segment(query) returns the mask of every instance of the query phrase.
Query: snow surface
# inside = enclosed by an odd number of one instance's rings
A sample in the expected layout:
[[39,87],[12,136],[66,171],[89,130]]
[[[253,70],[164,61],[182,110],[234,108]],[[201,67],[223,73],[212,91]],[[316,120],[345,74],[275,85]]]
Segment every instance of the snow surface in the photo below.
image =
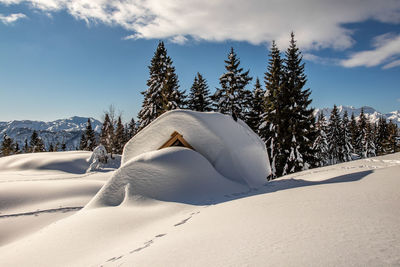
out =
[[[218,176],[205,158],[198,153],[184,148],[169,148],[163,150],[151,152],[126,162],[120,170],[113,172],[94,172],[89,175],[76,173],[80,168],[79,158],[86,159],[91,155],[87,152],[56,153],[55,159],[58,164],[63,161],[64,168],[43,168],[38,157],[50,164],[53,158],[53,153],[30,154],[32,161],[24,155],[0,158],[0,266],[400,266],[400,153],[380,157],[358,160],[292,174],[270,182],[260,188],[251,190],[228,179]],[[107,188],[112,184],[119,186],[129,182],[130,186],[124,187],[122,201],[108,202],[115,193]],[[191,171],[181,167],[187,161],[199,161],[198,169]],[[90,205],[79,211],[61,208],[82,206],[90,201]],[[209,193],[214,188],[214,192],[205,198],[205,202],[197,202],[198,196]],[[172,172],[170,176],[162,174],[166,168]],[[205,182],[200,181],[203,172],[213,177],[204,176]],[[131,173],[129,169],[140,170],[144,173]],[[140,177],[151,179],[147,185]],[[176,187],[177,183],[184,186],[183,191]],[[156,199],[162,192],[165,200]],[[194,198],[196,202],[190,203],[185,200]],[[105,182],[104,187],[96,194]],[[242,188],[246,191],[236,191]],[[29,165],[22,164],[30,161]]]
[[199,112],[184,110],[173,110],[162,115],[137,134],[125,145],[122,157],[122,164],[146,152],[155,151],[166,142],[174,131],[178,131],[183,137],[195,150],[209,161],[220,174],[230,179],[247,185],[251,187],[258,187],[266,183],[266,179],[270,172],[269,162],[264,142],[241,120],[234,121],[231,116],[213,112]]

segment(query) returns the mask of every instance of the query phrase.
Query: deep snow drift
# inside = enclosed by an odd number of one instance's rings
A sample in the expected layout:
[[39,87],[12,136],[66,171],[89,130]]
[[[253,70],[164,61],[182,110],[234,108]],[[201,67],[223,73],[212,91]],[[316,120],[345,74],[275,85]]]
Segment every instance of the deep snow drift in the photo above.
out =
[[[4,217],[9,213],[3,211],[3,204],[0,205],[0,266],[221,266],[400,266],[400,178],[400,153],[391,155],[361,160],[306,171],[283,177],[255,190],[226,194],[211,205],[194,205],[178,202],[161,201],[133,194],[137,189],[130,188],[127,195],[118,206],[108,206],[99,197],[107,195],[105,187],[92,202],[93,207],[74,212],[63,213],[59,211],[21,215],[16,217]],[[29,200],[36,200],[39,208],[53,201],[52,207],[73,201],[88,202],[90,191],[98,190],[111,173],[91,173],[87,176],[45,169],[31,171],[14,169],[12,177],[24,176],[32,181],[9,181],[9,172],[0,172],[0,190],[6,187],[0,194],[1,199],[6,192],[12,204],[17,198],[22,201],[18,206],[19,212],[35,211]],[[203,162],[198,154],[183,148],[172,148],[148,154],[142,160],[132,161],[132,165],[150,162],[162,170],[170,157],[181,158],[191,157]],[[12,164],[11,158],[1,158],[0,165],[5,160]],[[125,181],[141,175],[129,174]],[[177,175],[184,175],[186,170],[177,170]],[[154,181],[162,183],[161,177],[153,177]],[[78,201],[75,192],[83,192]],[[64,152],[65,157],[77,157]],[[139,181],[134,185],[141,186],[144,181]],[[64,190],[67,181],[71,187]],[[50,153],[42,156],[51,158]],[[171,166],[180,162],[174,160]],[[204,161],[200,166],[206,168]],[[45,191],[42,186],[48,184]],[[167,177],[169,183],[172,177]],[[48,178],[57,180],[42,180]]]
[[70,215],[83,207],[93,197],[109,178],[113,171],[108,167],[108,171],[85,173],[89,165],[88,160],[92,152],[76,151],[73,152],[62,152],[40,153],[16,155],[0,158],[0,245],[14,241],[45,226]]
[[125,146],[122,157],[122,165],[133,159],[137,156],[147,152],[154,151],[161,147],[170,137],[174,131],[178,131],[191,146],[200,154],[209,161],[212,166],[223,176],[234,181],[253,187],[257,187],[263,185],[270,172],[269,162],[264,142],[241,120],[234,121],[231,116],[213,112],[199,112],[184,110],[174,110],[163,114],[132,138]]
[[125,163],[120,169],[115,172],[113,176],[88,205],[89,207],[110,206],[115,206],[120,205],[123,201],[127,201],[131,198],[136,198],[140,197],[168,201],[196,204],[214,203],[227,194],[249,190],[246,186],[239,184],[227,179],[219,174],[208,161],[200,154],[188,148],[176,147],[170,147],[159,150],[144,153]]

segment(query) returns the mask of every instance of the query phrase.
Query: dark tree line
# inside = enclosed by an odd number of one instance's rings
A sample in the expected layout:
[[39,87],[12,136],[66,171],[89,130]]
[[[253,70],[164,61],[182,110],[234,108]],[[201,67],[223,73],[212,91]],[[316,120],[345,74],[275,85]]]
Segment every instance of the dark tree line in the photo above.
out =
[[16,154],[27,153],[48,152],[61,151],[59,150],[65,151],[66,147],[65,143],[60,144],[58,143],[54,144],[50,143],[48,150],[46,150],[44,143],[42,139],[36,130],[34,130],[31,136],[29,141],[25,139],[23,147],[19,146],[18,142],[14,142],[12,138],[6,134],[4,134],[2,143],[0,149],[0,156],[6,156]]
[[383,155],[397,152],[399,149],[396,139],[398,136],[398,126],[391,121],[387,122],[382,116],[377,123],[373,123],[369,122],[362,108],[358,121],[355,118],[354,113],[349,120],[346,110],[341,118],[335,105],[327,121],[322,113],[319,114],[316,126],[318,133],[317,137],[314,143],[314,148],[319,159],[318,166],[324,166],[348,161],[359,158],[364,158]]

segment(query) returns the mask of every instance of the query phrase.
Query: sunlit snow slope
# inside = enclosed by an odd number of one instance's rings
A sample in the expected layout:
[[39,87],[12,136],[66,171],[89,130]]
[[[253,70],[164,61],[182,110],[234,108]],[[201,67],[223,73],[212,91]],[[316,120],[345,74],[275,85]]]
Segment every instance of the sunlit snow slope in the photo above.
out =
[[[108,181],[109,185],[127,184],[120,193],[122,197],[113,203],[104,201],[108,196],[104,187],[92,201],[91,205],[75,213],[71,212],[38,226],[35,231],[31,226],[37,220],[44,220],[53,214],[64,214],[59,212],[27,214],[8,218],[7,214],[19,213],[60,206],[81,206],[90,199],[112,173],[96,173],[89,175],[57,169],[35,168],[29,170],[21,167],[6,169],[13,164],[18,167],[17,158],[0,158],[0,166],[8,167],[0,172],[0,266],[214,266],[399,266],[400,260],[400,153],[391,155],[356,161],[307,171],[283,177],[256,189],[249,190],[230,181],[231,187],[218,187],[224,184],[223,178],[209,181],[205,178],[206,183],[214,187],[212,197],[203,202],[187,202],[195,197],[185,191],[173,191],[183,195],[170,195],[170,191],[162,189],[171,185],[193,188],[184,178],[191,180],[202,179],[197,170],[191,175],[185,169],[177,170],[178,182],[167,176],[164,182],[162,171],[147,184],[143,181],[125,182],[131,179],[143,177],[139,173],[119,176],[116,183]],[[166,154],[199,161],[199,168],[211,172],[198,156],[183,149],[168,149],[145,160],[141,164],[151,161],[154,173],[167,167]],[[208,194],[207,187],[200,184],[191,194]],[[78,154],[63,154],[67,157],[79,158]],[[40,154],[45,162],[48,155]],[[166,199],[161,199],[159,193],[165,194]]]

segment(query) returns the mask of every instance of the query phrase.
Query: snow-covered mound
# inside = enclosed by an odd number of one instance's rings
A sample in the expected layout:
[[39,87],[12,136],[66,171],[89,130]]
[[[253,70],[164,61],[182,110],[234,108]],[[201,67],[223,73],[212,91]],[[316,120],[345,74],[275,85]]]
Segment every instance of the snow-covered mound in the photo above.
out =
[[5,171],[13,171],[42,170],[48,170],[61,171],[70,173],[81,174],[85,173],[89,166],[87,159],[91,156],[91,152],[85,151],[70,151],[68,152],[54,152],[32,153],[23,154],[15,155],[4,157],[0,159],[0,170]]
[[243,185],[236,183],[220,175],[206,159],[200,154],[188,148],[176,147],[171,147],[163,149],[144,153],[125,163],[112,177],[94,198],[87,207],[110,206],[116,206],[131,199],[144,198],[195,204],[202,204],[220,201],[227,194],[246,191],[247,187]]
[[253,187],[257,187],[266,183],[266,178],[270,173],[270,169],[269,162],[264,142],[243,122],[240,119],[237,123],[230,116],[212,112],[199,112],[184,110],[174,110],[165,113],[146,127],[131,139],[125,146],[122,157],[122,165],[144,153],[157,150],[170,138],[172,133],[176,131],[183,135],[183,138],[200,154],[209,161],[214,168],[222,175],[234,181]]

